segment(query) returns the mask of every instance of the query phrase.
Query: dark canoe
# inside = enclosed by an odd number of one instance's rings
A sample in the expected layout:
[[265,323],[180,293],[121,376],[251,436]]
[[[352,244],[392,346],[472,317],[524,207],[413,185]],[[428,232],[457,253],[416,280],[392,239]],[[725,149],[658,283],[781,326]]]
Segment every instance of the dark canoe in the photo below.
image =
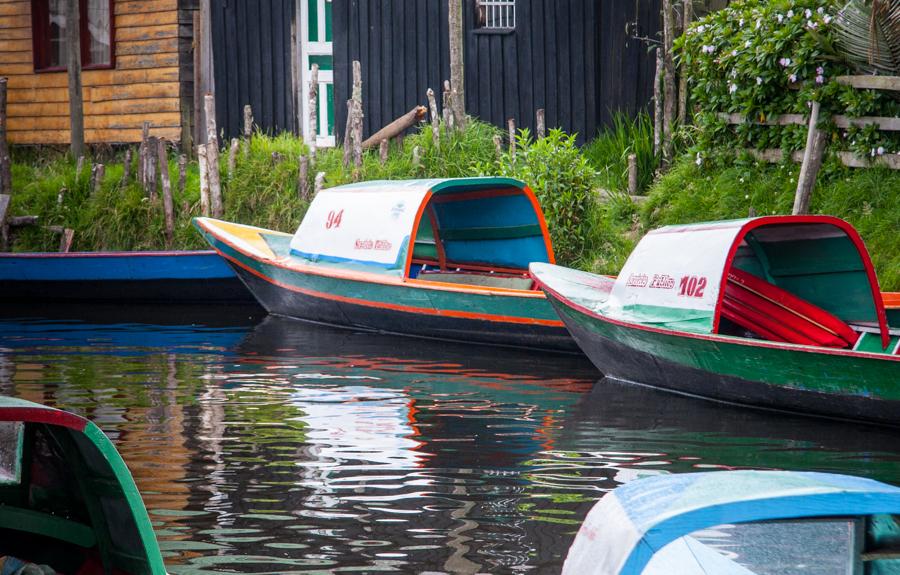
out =
[[461,179],[372,182],[322,190],[313,201],[295,235],[205,218],[195,218],[195,224],[212,247],[225,258],[269,313],[344,327],[441,339],[540,349],[578,351],[574,343],[541,291],[536,289],[526,270],[531,261],[553,262],[553,254],[544,219],[532,190],[519,181],[502,178]]
[[159,547],[146,510],[128,469],[109,439],[95,424],[74,414],[13,398],[0,396],[0,557],[14,557],[20,560],[49,566],[61,573],[85,573],[164,574],[165,570]]
[[828,473],[741,470],[663,475],[634,480],[605,495],[588,514],[568,553],[562,575],[705,575],[753,575],[757,573],[839,573],[851,575],[896,573],[898,545],[897,523],[900,519],[900,488],[869,479]]
[[[900,426],[900,331],[889,329],[875,275],[862,242],[847,222],[823,216],[797,217],[786,216],[665,228],[649,233],[636,248],[617,280],[544,264],[533,264],[531,272],[584,352],[607,377],[718,400],[766,408]],[[760,309],[735,307],[732,295],[734,278],[748,274],[771,281],[767,297],[778,299],[787,289],[819,313],[805,326],[807,311],[760,304]],[[794,334],[799,340],[824,337],[828,345],[783,341]],[[744,316],[733,314],[735,309],[753,316],[757,324],[746,323]],[[832,329],[846,338],[847,329],[856,341],[851,343],[832,334]]]
[[156,252],[140,252],[9,253],[0,254],[0,301],[72,301],[154,303],[192,303],[205,302],[228,303],[249,303],[254,299],[227,264],[213,251],[178,251]]

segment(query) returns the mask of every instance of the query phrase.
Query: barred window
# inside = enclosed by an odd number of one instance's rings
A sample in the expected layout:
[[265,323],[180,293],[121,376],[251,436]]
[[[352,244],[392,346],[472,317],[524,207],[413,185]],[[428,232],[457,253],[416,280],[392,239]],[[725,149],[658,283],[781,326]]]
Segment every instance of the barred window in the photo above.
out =
[[477,11],[479,27],[483,29],[498,29],[505,30],[514,29],[516,25],[516,4],[515,0],[476,0]]

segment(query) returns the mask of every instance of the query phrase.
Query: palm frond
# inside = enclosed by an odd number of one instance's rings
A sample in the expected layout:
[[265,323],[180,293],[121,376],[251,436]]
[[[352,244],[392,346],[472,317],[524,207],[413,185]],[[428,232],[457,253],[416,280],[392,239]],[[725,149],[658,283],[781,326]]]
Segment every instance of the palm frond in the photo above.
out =
[[900,3],[895,0],[849,0],[836,17],[837,47],[844,55],[852,66],[862,73],[894,75],[900,75]]

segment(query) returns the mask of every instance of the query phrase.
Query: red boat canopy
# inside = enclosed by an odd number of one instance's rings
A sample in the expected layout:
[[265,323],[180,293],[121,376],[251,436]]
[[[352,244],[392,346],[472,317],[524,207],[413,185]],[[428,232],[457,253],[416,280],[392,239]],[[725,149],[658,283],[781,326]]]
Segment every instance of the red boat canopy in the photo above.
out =
[[623,319],[699,333],[718,333],[722,317],[772,340],[837,347],[852,347],[856,336],[846,323],[869,324],[880,329],[883,349],[890,341],[884,306],[870,257],[856,230],[845,221],[829,216],[769,216],[750,219],[664,227],[648,233],[637,246],[617,279],[606,305],[607,312]]

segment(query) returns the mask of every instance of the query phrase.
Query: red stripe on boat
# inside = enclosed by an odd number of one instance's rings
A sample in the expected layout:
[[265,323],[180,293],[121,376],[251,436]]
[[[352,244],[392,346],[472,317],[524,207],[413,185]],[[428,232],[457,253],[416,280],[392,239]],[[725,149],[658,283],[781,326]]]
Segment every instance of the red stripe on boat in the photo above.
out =
[[78,431],[83,431],[87,424],[87,420],[79,416],[63,411],[51,408],[31,407],[9,407],[7,408],[0,408],[0,421],[19,421],[27,423],[39,423],[62,426]]

